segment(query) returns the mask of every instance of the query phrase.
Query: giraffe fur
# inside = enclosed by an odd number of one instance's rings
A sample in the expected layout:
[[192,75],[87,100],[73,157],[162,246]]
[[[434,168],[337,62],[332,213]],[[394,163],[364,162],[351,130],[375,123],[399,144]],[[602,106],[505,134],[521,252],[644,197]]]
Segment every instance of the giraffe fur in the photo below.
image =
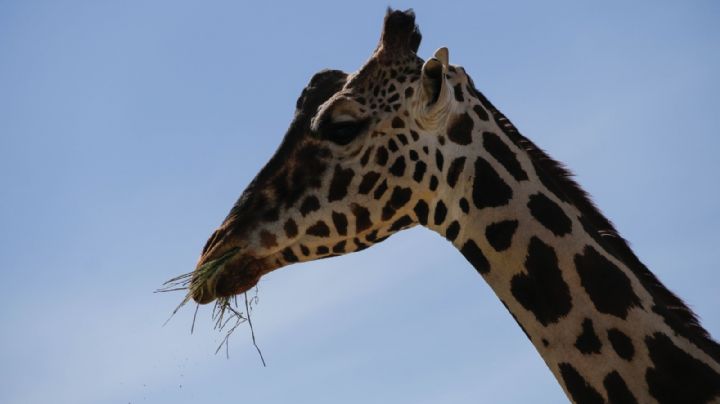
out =
[[720,401],[720,347],[706,332],[690,309],[648,270],[566,170],[522,134],[481,94],[463,68],[449,63],[448,49],[442,48],[426,61],[416,54],[421,39],[413,11],[387,11],[380,42],[367,63],[353,74],[328,69],[315,74],[298,99],[294,118],[278,150],[243,193],[204,248],[197,268],[235,249],[241,252],[196,288],[193,297],[199,304],[241,293],[255,286],[263,275],[293,263],[331,257],[363,250],[401,230],[420,225],[435,231],[452,243],[490,286],[521,327],[573,403],[703,403]]

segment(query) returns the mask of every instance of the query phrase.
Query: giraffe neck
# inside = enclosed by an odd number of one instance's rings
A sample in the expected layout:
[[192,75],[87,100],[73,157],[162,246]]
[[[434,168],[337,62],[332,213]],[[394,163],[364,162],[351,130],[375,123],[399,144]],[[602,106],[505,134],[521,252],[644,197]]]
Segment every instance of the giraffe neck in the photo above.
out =
[[430,206],[415,208],[420,221],[450,240],[483,277],[513,316],[572,400],[579,402],[702,402],[720,398],[720,348],[701,327],[690,310],[648,271],[564,169],[518,133],[506,118],[478,93],[479,100],[491,114],[488,124],[495,130],[476,129],[471,136],[483,142],[473,142],[466,154],[448,159],[437,157],[438,175],[445,178]]

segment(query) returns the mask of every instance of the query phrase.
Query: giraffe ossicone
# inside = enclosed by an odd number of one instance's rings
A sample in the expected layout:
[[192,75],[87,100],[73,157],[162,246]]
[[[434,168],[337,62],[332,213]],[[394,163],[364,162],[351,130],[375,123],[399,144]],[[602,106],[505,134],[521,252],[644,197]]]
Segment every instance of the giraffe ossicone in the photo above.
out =
[[342,255],[367,248],[402,230],[419,224],[441,234],[458,249],[494,290],[536,348],[571,400],[580,403],[702,403],[720,400],[720,347],[704,330],[693,313],[644,266],[566,170],[526,138],[478,91],[462,67],[449,64],[447,48],[441,48],[426,62],[416,54],[421,39],[413,11],[387,11],[380,42],[368,62],[352,75],[330,69],[315,74],[299,97],[294,118],[277,152],[250,184],[203,249],[198,269],[224,258],[215,272],[192,278],[192,297],[201,304],[250,290],[268,272],[293,263]]

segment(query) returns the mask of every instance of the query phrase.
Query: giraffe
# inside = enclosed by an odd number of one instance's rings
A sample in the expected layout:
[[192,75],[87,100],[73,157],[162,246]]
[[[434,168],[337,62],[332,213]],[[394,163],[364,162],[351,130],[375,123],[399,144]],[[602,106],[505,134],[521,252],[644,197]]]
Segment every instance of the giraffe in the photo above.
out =
[[[490,286],[537,350],[572,402],[580,403],[693,403],[720,402],[720,347],[705,331],[692,311],[648,270],[566,170],[522,134],[480,93],[462,67],[449,64],[447,48],[441,48],[425,61],[416,54],[421,38],[413,11],[387,11],[379,44],[367,62],[354,74],[329,69],[315,74],[297,101],[295,116],[278,150],[241,195],[220,227],[211,235],[203,249],[190,288],[192,299],[201,304],[242,293],[255,286],[264,274],[294,263],[332,257],[363,250],[399,231],[419,224],[435,231],[452,243]],[[199,269],[218,262],[218,269],[209,276],[199,276]]]

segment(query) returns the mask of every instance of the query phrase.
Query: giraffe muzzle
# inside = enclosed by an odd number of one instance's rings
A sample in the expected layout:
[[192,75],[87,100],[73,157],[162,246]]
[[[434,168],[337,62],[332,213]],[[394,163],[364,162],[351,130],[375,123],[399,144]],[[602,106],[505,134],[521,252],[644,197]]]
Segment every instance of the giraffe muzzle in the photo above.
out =
[[207,304],[221,297],[227,297],[243,293],[256,285],[263,274],[270,272],[263,260],[241,255],[236,251],[232,250],[219,258],[208,261],[201,260],[194,273],[190,288],[193,300],[200,304]]

